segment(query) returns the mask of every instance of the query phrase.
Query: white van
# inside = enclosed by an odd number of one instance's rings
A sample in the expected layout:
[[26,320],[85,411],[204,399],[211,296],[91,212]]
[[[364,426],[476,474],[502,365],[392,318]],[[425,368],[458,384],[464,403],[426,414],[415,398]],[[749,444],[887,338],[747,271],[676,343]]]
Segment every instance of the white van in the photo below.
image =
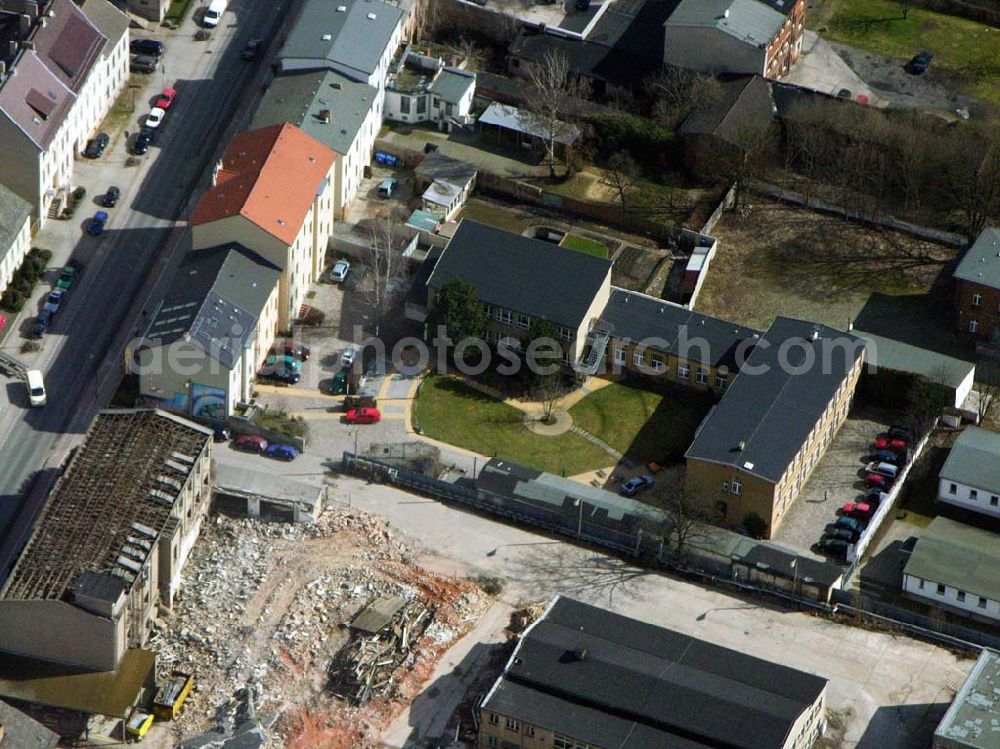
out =
[[203,26],[213,28],[218,25],[227,7],[227,0],[212,0],[205,12],[203,19]]
[[43,407],[46,403],[46,393],[42,373],[38,370],[32,370],[26,371],[26,382],[28,390],[30,405],[33,407]]

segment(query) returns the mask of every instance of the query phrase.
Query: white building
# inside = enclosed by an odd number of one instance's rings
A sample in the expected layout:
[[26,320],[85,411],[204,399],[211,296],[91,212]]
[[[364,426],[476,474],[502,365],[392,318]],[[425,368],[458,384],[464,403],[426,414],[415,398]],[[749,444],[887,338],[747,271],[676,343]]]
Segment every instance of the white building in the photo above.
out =
[[940,516],[935,518],[918,540],[904,569],[903,580],[904,593],[929,604],[974,618],[991,621],[1000,621],[1000,535],[969,526]]
[[31,205],[0,184],[0,295],[8,287],[16,270],[20,267],[30,249],[31,237]]
[[183,259],[161,304],[155,311],[145,332],[143,345],[135,351],[133,371],[138,374],[140,395],[146,405],[180,413],[210,418],[222,418],[232,414],[237,403],[250,400],[258,366],[263,363],[274,340],[278,325],[278,293],[280,269],[260,256],[235,242],[217,247],[190,251]]
[[938,500],[944,502],[995,518],[1000,518],[1000,434],[977,427],[970,426],[963,431],[956,441],[939,475]]
[[449,157],[434,151],[426,156],[414,170],[415,181],[414,188],[416,193],[422,191],[422,210],[434,215],[441,221],[451,220],[461,208],[472,192],[478,172],[475,166]]
[[1000,680],[1000,654],[992,650],[984,649],[934,733],[933,749],[1000,749],[1000,700],[996,691]]
[[474,96],[476,79],[475,73],[456,67],[446,66],[443,60],[407,51],[397,62],[387,84],[384,119],[411,123],[430,122],[446,124],[455,121],[464,123],[470,115]]
[[[26,29],[23,40],[11,43],[17,51],[13,59],[0,76],[0,140],[4,145],[4,158],[0,160],[0,181],[31,204],[36,222],[44,222],[51,202],[71,188],[73,162],[102,122],[128,77],[128,30],[107,6],[107,0],[88,0],[89,14],[69,0],[53,0],[46,12],[39,17],[23,16]],[[117,36],[109,39],[102,28]]]
[[278,302],[278,325],[280,330],[289,330],[304,302],[310,285],[319,278],[324,266],[327,247],[334,227],[334,191],[336,154],[291,124],[283,123],[240,134],[235,137],[214,172],[212,187],[202,196],[191,218],[193,248],[198,249],[236,242],[257,253],[282,271]]

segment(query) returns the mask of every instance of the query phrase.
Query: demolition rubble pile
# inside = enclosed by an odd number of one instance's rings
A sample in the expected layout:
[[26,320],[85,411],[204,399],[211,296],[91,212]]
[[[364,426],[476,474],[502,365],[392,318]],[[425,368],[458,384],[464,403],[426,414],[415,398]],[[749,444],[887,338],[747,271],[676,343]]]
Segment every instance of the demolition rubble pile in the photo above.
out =
[[[360,512],[336,509],[325,512],[316,523],[288,525],[219,517],[208,520],[188,562],[180,595],[170,616],[159,621],[150,647],[158,652],[161,673],[177,667],[195,672],[195,688],[174,728],[184,736],[211,727],[217,711],[240,686],[257,693],[259,714],[279,716],[267,746],[363,747],[415,695],[443,652],[470,628],[489,604],[489,597],[470,581],[441,578],[416,567],[405,544],[395,539],[383,519]],[[365,608],[387,597],[403,603],[379,632],[359,633],[349,626]]]

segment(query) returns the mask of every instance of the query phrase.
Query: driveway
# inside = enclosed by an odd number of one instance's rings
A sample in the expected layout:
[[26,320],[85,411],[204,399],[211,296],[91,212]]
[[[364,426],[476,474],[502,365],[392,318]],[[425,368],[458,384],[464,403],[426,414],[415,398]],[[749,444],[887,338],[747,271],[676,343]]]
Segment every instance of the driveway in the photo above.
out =
[[850,97],[857,101],[859,96],[867,97],[868,105],[883,106],[887,105],[858,74],[845,61],[831,44],[820,38],[815,32],[807,30],[804,35],[802,54],[783,81],[835,96],[844,89],[850,92]]

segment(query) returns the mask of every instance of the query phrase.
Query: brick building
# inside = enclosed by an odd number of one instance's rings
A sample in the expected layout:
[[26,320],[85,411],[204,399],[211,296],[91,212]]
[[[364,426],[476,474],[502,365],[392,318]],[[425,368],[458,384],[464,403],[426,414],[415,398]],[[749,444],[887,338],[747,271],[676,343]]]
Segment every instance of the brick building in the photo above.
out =
[[956,323],[960,334],[982,341],[1000,339],[1000,229],[986,228],[969,249],[954,272]]

